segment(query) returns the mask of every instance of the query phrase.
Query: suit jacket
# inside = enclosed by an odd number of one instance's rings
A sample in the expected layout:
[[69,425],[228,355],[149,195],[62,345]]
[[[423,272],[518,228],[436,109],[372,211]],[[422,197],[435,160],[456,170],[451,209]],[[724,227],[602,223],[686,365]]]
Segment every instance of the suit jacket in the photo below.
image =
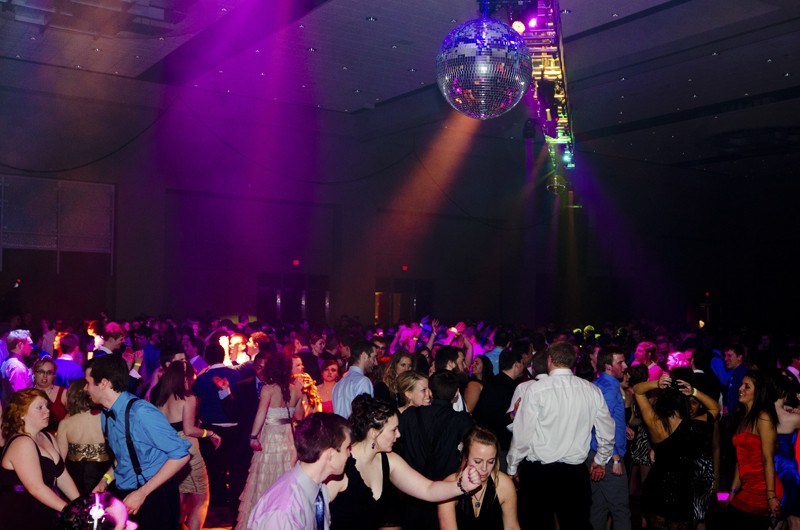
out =
[[253,452],[249,445],[249,437],[258,408],[259,402],[259,397],[257,393],[256,380],[255,376],[238,382],[232,389],[232,393],[221,401],[222,408],[227,416],[233,421],[238,423],[235,433],[235,442],[236,446],[242,448],[246,447],[248,451]]
[[310,350],[302,350],[296,353],[301,359],[304,366],[304,370],[317,384],[321,384],[322,382],[319,358],[313,354]]

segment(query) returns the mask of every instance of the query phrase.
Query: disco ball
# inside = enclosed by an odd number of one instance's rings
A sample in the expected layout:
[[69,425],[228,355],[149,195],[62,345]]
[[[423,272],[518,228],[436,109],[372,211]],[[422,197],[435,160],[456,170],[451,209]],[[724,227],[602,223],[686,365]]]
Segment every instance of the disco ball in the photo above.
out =
[[531,83],[532,67],[531,55],[522,37],[508,25],[490,18],[481,18],[465,22],[451,31],[444,40],[437,56],[437,83],[443,95],[453,108],[470,117],[483,120],[497,117],[511,110],[522,98]]

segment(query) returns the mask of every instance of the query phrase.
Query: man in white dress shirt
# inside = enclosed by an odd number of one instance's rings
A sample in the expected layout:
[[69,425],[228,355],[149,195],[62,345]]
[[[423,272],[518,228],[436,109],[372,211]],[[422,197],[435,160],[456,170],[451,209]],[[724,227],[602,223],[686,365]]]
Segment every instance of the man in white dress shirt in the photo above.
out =
[[[513,435],[508,456],[508,473],[513,476],[519,474],[519,518],[522,529],[548,530],[554,528],[554,514],[558,517],[560,529],[585,530],[590,529],[591,480],[601,480],[605,474],[605,466],[612,454],[614,443],[614,423],[600,389],[593,384],[575,376],[572,371],[576,358],[576,349],[568,342],[559,342],[550,346],[548,353],[548,377],[534,384],[528,385],[523,394],[513,425]],[[595,430],[598,446],[594,461],[588,469],[585,462],[589,453],[593,427]]]
[[323,483],[329,477],[342,474],[350,452],[351,439],[349,426],[345,420],[336,414],[320,412],[311,415],[300,423],[295,430],[294,441],[299,462],[272,484],[257,502],[247,522],[247,530],[328,530],[330,526],[329,495],[327,485]]

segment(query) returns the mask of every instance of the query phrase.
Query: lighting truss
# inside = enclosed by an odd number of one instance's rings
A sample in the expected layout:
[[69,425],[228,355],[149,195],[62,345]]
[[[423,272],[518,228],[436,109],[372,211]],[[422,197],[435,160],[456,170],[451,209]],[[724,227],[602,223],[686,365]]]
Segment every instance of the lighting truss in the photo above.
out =
[[[534,98],[533,118],[543,133],[554,168],[574,168],[574,142],[565,69],[559,4],[557,0],[496,0],[490,1],[478,0],[485,12],[493,12],[498,9],[506,9],[510,23],[521,21],[522,36],[531,54],[533,67],[531,88]],[[537,20],[535,24],[527,24],[534,15]]]

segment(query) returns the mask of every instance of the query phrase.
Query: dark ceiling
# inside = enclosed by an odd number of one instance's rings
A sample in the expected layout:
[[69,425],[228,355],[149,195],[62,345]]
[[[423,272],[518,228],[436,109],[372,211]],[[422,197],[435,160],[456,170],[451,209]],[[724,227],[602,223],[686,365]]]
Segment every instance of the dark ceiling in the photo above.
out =
[[[270,99],[337,112],[363,113],[417,90],[436,90],[434,58],[443,38],[455,26],[480,14],[476,0],[138,0],[0,0],[0,57],[245,97]],[[794,176],[800,155],[800,2],[794,0],[561,0],[564,52],[577,151],[682,168],[700,169],[727,179],[782,179]],[[522,121],[517,120],[500,134],[520,138]]]

